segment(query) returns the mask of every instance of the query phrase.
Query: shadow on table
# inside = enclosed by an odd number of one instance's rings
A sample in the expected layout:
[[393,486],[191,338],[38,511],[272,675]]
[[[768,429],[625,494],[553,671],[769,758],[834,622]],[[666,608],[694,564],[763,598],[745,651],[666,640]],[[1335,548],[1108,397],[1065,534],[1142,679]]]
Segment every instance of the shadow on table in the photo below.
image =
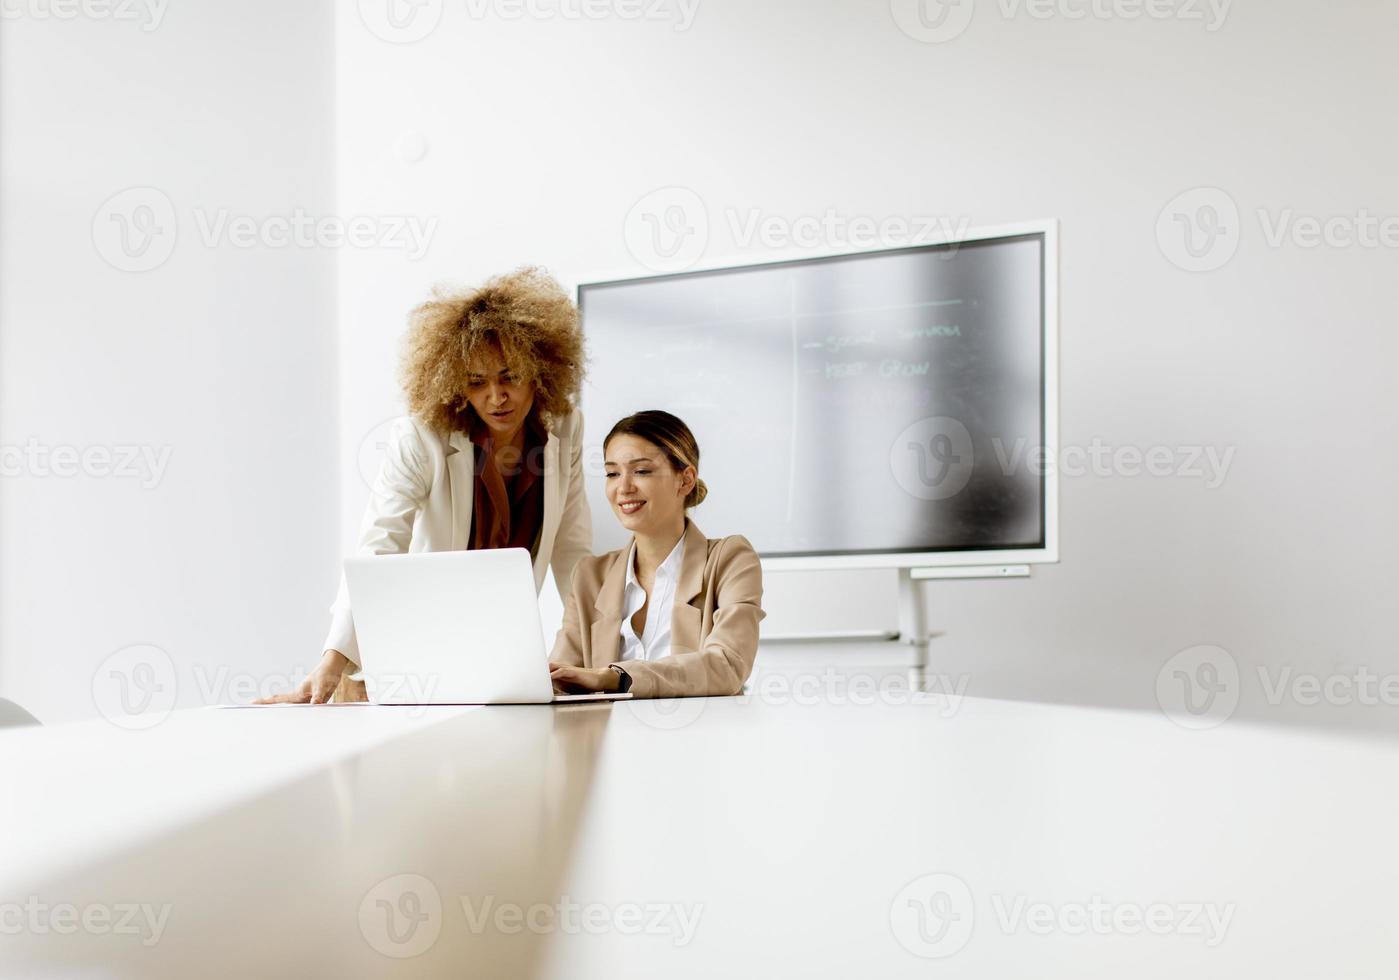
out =
[[335,976],[388,977],[532,976],[547,939],[559,928],[559,887],[589,799],[611,704],[497,706],[478,709],[365,751],[217,815],[55,882],[35,885],[24,895],[0,896],[10,906],[0,976],[47,977]]

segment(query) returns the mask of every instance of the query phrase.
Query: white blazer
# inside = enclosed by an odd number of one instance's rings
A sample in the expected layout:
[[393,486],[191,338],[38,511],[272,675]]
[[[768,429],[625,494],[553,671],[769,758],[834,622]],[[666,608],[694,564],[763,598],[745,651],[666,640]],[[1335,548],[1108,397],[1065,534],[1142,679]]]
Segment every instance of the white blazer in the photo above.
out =
[[[474,499],[474,453],[470,438],[460,431],[444,437],[413,416],[398,419],[391,428],[383,462],[364,514],[357,556],[468,549]],[[568,596],[575,564],[592,550],[591,514],[584,493],[581,413],[575,410],[551,427],[543,454],[543,520],[534,567],[537,592],[542,586],[547,568],[552,565],[560,596]],[[332,623],[322,650],[337,650],[356,664],[361,663],[344,575],[332,611]]]

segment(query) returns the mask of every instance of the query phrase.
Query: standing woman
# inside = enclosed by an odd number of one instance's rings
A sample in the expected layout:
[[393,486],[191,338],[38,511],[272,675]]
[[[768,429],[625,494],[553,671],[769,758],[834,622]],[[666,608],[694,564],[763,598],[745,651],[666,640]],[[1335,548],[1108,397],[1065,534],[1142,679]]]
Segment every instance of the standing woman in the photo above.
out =
[[634,535],[628,547],[579,562],[551,658],[551,678],[563,690],[631,692],[635,698],[739,695],[755,664],[761,619],[762,575],[759,557],[745,536],[708,539],[685,513],[705,499],[708,489],[698,476],[699,448],[689,428],[679,418],[662,411],[644,411],[617,422],[604,442],[607,498],[619,522]]
[[[592,550],[591,518],[583,487],[581,414],[575,407],[584,371],[584,346],[577,308],[559,285],[542,270],[527,268],[491,279],[469,291],[438,291],[412,313],[401,374],[410,415],[393,424],[382,463],[363,520],[358,555],[517,547],[531,550],[537,590],[551,565],[560,595],[569,595],[575,564]],[[314,702],[363,699],[363,684],[348,677],[358,670],[359,655],[347,589],[342,577],[320,663],[295,691],[267,701]]]

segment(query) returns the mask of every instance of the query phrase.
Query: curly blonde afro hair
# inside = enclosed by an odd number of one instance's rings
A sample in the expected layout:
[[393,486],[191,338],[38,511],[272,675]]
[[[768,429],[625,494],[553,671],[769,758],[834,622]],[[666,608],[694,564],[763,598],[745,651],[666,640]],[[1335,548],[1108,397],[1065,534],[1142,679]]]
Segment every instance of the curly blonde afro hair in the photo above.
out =
[[536,408],[547,427],[573,410],[584,377],[585,353],[578,309],[560,285],[541,268],[527,267],[491,278],[475,289],[436,286],[432,298],[412,311],[400,374],[410,412],[440,432],[466,431],[472,410],[467,399],[467,365],[474,352],[484,345],[498,345],[505,364],[521,380],[534,382]]

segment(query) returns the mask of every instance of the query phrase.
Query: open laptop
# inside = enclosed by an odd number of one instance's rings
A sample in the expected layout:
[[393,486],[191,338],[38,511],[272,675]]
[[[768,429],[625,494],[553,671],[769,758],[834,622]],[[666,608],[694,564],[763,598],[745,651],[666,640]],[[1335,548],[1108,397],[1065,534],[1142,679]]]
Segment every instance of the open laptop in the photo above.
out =
[[555,695],[551,682],[531,559],[527,549],[514,548],[387,555],[347,559],[344,564],[367,695],[371,702],[381,704],[462,704],[567,703],[629,699],[631,694],[606,693]]

